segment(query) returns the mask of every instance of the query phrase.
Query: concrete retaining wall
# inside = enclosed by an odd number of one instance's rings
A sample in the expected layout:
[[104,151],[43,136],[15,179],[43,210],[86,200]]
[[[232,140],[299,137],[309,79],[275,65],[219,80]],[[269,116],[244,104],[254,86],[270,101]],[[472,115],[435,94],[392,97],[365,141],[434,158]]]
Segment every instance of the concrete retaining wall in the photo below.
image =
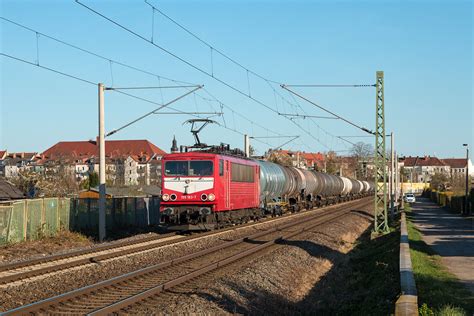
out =
[[412,267],[406,219],[405,213],[402,211],[401,216],[400,255],[400,272],[401,294],[396,303],[395,311],[395,315],[418,315],[418,308],[417,291]]

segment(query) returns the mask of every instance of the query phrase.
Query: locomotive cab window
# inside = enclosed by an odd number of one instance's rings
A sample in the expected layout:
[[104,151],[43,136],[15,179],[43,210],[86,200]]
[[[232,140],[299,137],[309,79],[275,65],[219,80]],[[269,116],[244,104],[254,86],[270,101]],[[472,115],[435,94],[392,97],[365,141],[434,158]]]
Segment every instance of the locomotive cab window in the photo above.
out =
[[167,161],[165,164],[165,175],[170,176],[213,176],[213,161]]
[[254,168],[255,167],[236,163],[231,163],[231,180],[234,182],[247,182],[251,183],[254,182]]
[[165,173],[166,175],[175,176],[184,176],[188,175],[188,161],[167,161],[165,164]]
[[190,161],[189,170],[189,176],[212,176],[213,174],[213,165],[212,161]]

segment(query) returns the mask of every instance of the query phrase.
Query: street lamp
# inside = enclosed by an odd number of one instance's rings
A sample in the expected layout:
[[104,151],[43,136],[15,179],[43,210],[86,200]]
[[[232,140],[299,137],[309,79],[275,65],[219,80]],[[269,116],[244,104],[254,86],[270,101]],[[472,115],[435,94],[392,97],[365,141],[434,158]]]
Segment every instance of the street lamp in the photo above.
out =
[[465,183],[465,190],[464,209],[464,214],[467,215],[471,212],[470,211],[468,208],[469,204],[468,201],[469,175],[469,149],[468,144],[463,144],[463,147],[466,147],[466,164]]

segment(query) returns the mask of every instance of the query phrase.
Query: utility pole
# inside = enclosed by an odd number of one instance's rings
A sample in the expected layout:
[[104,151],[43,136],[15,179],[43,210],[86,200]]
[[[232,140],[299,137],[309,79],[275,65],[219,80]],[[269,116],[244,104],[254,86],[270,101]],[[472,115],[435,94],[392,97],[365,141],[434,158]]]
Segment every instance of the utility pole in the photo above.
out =
[[250,142],[249,137],[246,133],[244,136],[244,147],[245,157],[250,157]]
[[375,194],[374,221],[374,232],[376,234],[389,232],[387,213],[387,171],[386,148],[385,118],[384,115],[384,76],[383,71],[376,71],[376,110],[375,151],[375,167],[376,171],[375,182],[376,189]]
[[464,215],[469,215],[470,212],[469,207],[468,199],[469,189],[469,149],[468,144],[463,144],[464,147],[466,147],[466,167],[465,184],[465,188],[464,211]]
[[395,171],[394,150],[394,134],[392,131],[390,135],[391,137],[391,166],[390,187],[390,218],[393,222],[394,216],[394,211],[395,203],[394,199],[395,195],[395,186],[394,188],[395,180]]
[[397,207],[398,205],[400,189],[400,180],[399,167],[398,156],[396,151],[394,152],[395,160],[395,202],[397,203]]
[[106,219],[105,215],[106,199],[105,167],[105,137],[104,96],[105,87],[102,83],[98,83],[98,102],[99,110],[98,108],[99,116],[99,137],[98,141],[99,149],[99,239],[101,243],[104,240],[106,235]]

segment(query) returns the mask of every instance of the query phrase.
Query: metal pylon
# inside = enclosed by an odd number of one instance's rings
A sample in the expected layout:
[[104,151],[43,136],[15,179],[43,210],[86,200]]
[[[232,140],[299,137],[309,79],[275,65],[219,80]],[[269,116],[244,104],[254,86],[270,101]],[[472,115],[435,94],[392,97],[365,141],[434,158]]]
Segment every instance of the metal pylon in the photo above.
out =
[[376,136],[375,149],[375,166],[376,170],[375,183],[376,188],[375,193],[374,224],[374,233],[384,233],[389,232],[387,210],[387,183],[386,154],[385,131],[384,100],[384,76],[383,71],[376,71],[376,131],[375,138]]

